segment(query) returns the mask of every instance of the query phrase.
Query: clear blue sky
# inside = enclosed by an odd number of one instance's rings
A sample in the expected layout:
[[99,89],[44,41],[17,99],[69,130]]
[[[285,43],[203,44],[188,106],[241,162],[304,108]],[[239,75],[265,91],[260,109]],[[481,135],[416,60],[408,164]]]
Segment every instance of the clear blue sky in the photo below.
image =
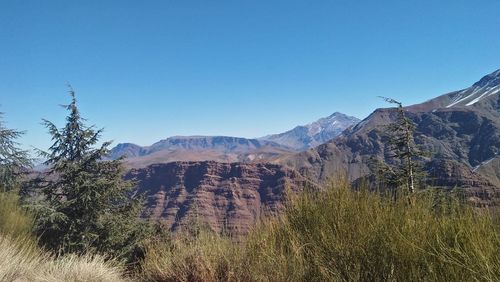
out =
[[133,142],[144,145],[172,135],[225,135],[255,137],[283,131],[338,111],[362,118],[384,103],[375,97],[381,95],[395,97],[409,104],[420,102],[443,93],[469,86],[482,76],[500,67],[500,0],[341,1],[207,0],[117,1],[104,0],[96,1],[0,0],[0,111],[5,112],[9,126],[28,131],[22,143],[44,148],[49,144],[49,137],[40,123],[42,117],[62,125],[65,112],[57,106],[68,102],[66,83],[71,83],[77,92],[83,114],[92,123],[105,128],[104,138],[122,142]]

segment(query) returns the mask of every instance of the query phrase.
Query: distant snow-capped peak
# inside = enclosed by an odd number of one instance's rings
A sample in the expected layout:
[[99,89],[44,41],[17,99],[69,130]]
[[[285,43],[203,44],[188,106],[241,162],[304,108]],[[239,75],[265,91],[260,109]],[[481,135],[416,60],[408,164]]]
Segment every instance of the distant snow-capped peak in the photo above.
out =
[[294,150],[305,150],[320,145],[333,139],[341,134],[346,129],[358,123],[360,120],[354,117],[348,116],[338,112],[335,113],[327,117],[322,118],[306,125],[298,126],[291,130],[278,134],[270,135],[259,139],[271,141],[296,149]]

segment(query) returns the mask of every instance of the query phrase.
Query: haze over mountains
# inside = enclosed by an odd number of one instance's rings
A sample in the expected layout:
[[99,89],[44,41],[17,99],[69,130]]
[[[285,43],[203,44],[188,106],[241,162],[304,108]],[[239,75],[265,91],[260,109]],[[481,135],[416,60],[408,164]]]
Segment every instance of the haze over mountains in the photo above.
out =
[[[258,219],[262,211],[270,211],[269,215],[280,211],[286,191],[296,192],[306,184],[310,186],[320,184],[337,173],[346,173],[351,181],[355,183],[362,180],[372,181],[372,168],[368,165],[373,157],[393,165],[395,160],[390,157],[385,132],[386,125],[394,121],[396,117],[395,109],[377,109],[367,118],[326,143],[302,152],[291,152],[277,143],[298,132],[307,132],[307,134],[295,134],[305,138],[283,143],[292,146],[315,135],[315,129],[327,127],[319,125],[296,130],[255,141],[231,140],[230,144],[237,143],[244,147],[259,150],[270,147],[286,151],[272,158],[273,164],[261,163],[240,163],[224,164],[214,161],[177,162],[155,165],[130,171],[127,177],[139,181],[139,190],[147,194],[148,202],[144,216],[162,220],[173,230],[189,223],[189,214],[197,214],[199,218],[215,230],[221,230],[228,222],[229,233],[237,235],[245,233]],[[468,200],[479,205],[500,205],[500,70],[486,76],[469,88],[439,96],[421,104],[406,107],[406,113],[417,125],[414,137],[417,144],[430,154],[423,164],[428,176],[427,184],[447,190],[460,187]],[[212,139],[195,139],[199,142],[211,144]],[[166,142],[170,146],[182,146],[171,140]],[[234,147],[225,145],[221,147],[231,150]],[[143,149],[136,147],[135,152]]]
[[245,152],[260,149],[264,147],[290,149],[286,147],[273,142],[235,137],[221,136],[175,136],[157,142],[152,145],[147,147],[143,147],[130,143],[126,143],[120,144],[111,150],[110,155],[111,158],[117,158],[123,156],[130,158],[140,157],[154,154],[163,151],[201,151],[214,150],[227,153],[232,152]]
[[335,113],[330,116],[304,126],[299,126],[287,132],[268,136],[257,139],[251,139],[223,136],[176,136],[165,139],[146,147],[130,143],[119,144],[110,151],[110,158],[115,159],[124,156],[130,167],[143,167],[155,163],[166,163],[176,161],[201,161],[210,160],[224,162],[242,162],[271,161],[278,157],[311,148],[328,141],[338,136],[346,129],[358,123],[359,119],[339,113]]
[[269,160],[294,151],[289,148],[273,142],[234,137],[220,136],[179,136],[167,138],[147,147],[142,147],[131,143],[120,144],[111,150],[110,154],[110,158],[115,159],[124,156],[126,164],[130,167],[137,168],[146,166],[157,163],[167,163],[177,161],[205,161],[210,160],[222,162],[252,162],[264,159]]

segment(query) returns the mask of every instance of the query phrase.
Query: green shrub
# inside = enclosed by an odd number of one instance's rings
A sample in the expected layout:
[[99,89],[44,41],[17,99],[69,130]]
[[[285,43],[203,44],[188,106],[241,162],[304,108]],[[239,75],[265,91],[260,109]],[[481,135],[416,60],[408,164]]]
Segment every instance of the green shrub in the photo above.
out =
[[142,265],[142,272],[139,277],[145,281],[204,281],[208,282],[215,281],[235,281],[244,280],[241,276],[242,272],[238,268],[239,255],[241,251],[238,245],[232,243],[228,238],[224,238],[210,231],[202,231],[195,235],[186,233],[178,234],[171,238],[165,238],[153,241],[149,245],[146,251],[146,257]]
[[242,262],[255,280],[276,281],[326,280],[333,281],[500,281],[500,231],[486,211],[479,211],[460,205],[454,201],[448,201],[438,207],[433,193],[421,193],[413,205],[408,205],[407,200],[402,199],[395,203],[385,197],[366,191],[353,191],[348,184],[331,184],[324,192],[306,194],[296,200],[280,221],[273,221],[256,230],[247,243]]

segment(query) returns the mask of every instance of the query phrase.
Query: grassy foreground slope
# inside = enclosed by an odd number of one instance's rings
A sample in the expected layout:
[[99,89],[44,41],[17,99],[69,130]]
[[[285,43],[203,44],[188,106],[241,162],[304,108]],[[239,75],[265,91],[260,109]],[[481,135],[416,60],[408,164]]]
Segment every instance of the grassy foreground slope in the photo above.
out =
[[451,197],[439,197],[430,193],[421,193],[413,206],[409,206],[405,198],[395,203],[385,197],[365,191],[353,191],[348,184],[331,184],[324,192],[306,194],[294,200],[283,217],[263,224],[240,246],[231,243],[226,239],[202,232],[190,240],[183,237],[161,243],[157,242],[150,248],[143,266],[142,279],[150,281],[500,281],[500,227],[486,211],[478,211],[461,205]]
[[223,281],[500,281],[500,224],[485,210],[477,210],[460,204],[456,198],[440,196],[432,193],[420,193],[412,206],[405,198],[393,203],[391,199],[366,191],[353,191],[347,183],[329,184],[322,192],[309,192],[291,200],[283,216],[263,222],[242,242],[236,243],[228,238],[195,228],[186,233],[154,239],[147,249],[139,271],[127,274],[121,263],[93,255],[56,257],[41,250],[29,233],[31,222],[29,214],[15,205],[16,196],[2,194],[0,212],[0,281]]

